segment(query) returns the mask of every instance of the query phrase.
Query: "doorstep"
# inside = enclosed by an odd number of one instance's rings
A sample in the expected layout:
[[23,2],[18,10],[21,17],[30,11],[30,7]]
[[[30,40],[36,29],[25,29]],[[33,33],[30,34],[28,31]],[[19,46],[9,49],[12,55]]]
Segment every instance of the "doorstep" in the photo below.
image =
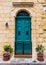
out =
[[21,64],[21,65],[23,64],[26,65],[24,64],[28,65],[26,64],[33,65],[46,65],[46,58],[43,62],[37,61],[39,60],[34,60],[31,58],[12,58],[8,61],[3,61],[2,57],[1,59],[0,57],[0,63],[1,65],[6,64],[4,65],[10,64],[8,65],[13,64],[14,65],[19,64],[17,65]]
[[3,61],[2,57],[1,59],[0,57],[0,63],[31,63],[32,61],[32,59],[30,58],[12,58],[8,61]]

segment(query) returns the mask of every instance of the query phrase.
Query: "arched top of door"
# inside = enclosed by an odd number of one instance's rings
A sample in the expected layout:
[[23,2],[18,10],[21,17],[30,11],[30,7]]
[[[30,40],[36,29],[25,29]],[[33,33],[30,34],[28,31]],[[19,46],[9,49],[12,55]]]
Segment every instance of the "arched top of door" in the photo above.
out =
[[30,18],[30,14],[27,10],[21,9],[23,10],[19,10],[17,13],[16,17],[19,16],[29,16]]

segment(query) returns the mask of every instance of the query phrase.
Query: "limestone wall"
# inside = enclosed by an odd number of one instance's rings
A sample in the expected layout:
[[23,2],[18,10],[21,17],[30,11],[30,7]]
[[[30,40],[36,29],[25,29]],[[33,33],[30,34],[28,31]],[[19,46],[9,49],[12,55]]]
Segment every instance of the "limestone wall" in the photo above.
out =
[[46,0],[0,0],[0,2],[38,2],[36,1],[41,2],[46,2]]
[[[6,0],[1,0],[0,3],[0,56],[1,58],[4,51],[3,48],[4,45],[9,44],[14,48],[15,38],[15,20],[16,12],[17,14],[18,10],[23,9],[25,9],[29,11],[30,15],[32,18],[32,23],[31,21],[32,25],[32,49],[33,53],[32,51],[33,55],[32,53],[34,59],[35,57],[36,59],[36,53],[35,49],[38,44],[41,44],[46,48],[46,13],[43,9],[43,6],[39,3],[38,3],[37,0],[30,0],[28,1],[34,2],[35,4],[34,5],[33,7],[28,7],[30,6],[26,7],[27,6],[24,7],[20,6],[22,7],[17,6],[19,7],[14,6],[16,7],[13,6],[12,2],[16,1],[17,2],[17,0],[12,1],[14,0],[8,0],[4,1]],[[6,22],[8,22],[8,29],[6,26]],[[46,1],[44,0],[40,0],[40,2]],[[24,0],[23,1],[23,2],[26,1],[28,0]],[[21,0],[18,1],[18,2],[21,1]],[[45,49],[45,53],[46,53],[46,51]],[[37,3],[36,3],[35,2],[37,2]],[[13,52],[13,54],[14,54],[14,53]],[[46,56],[46,55],[45,55],[45,56]]]

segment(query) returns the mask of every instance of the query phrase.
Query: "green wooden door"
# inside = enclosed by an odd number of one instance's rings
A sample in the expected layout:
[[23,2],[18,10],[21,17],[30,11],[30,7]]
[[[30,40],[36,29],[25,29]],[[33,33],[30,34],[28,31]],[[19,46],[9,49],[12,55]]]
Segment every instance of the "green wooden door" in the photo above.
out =
[[32,46],[31,33],[31,20],[30,16],[24,15],[18,15],[16,18],[16,24],[15,28],[16,26],[15,30],[16,28],[15,32],[16,30],[15,34],[16,32],[15,38],[15,42],[16,40],[15,45],[15,54],[28,54],[32,53]]

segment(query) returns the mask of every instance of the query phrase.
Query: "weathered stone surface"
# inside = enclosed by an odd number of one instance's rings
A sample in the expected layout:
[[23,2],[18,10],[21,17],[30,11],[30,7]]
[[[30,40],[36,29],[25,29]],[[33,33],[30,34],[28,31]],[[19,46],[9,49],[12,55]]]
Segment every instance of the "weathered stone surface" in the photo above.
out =
[[[46,29],[46,12],[43,10],[43,6],[41,5],[41,3],[39,3],[39,2],[43,2],[44,4],[46,3],[44,3],[45,2],[45,0],[39,0],[37,1],[37,0],[0,0],[0,57],[2,57],[2,54],[3,54],[3,47],[4,45],[9,44],[14,48],[15,39],[14,38],[15,38],[15,18],[17,13],[20,9],[25,9],[28,10],[29,13],[30,13],[30,17],[31,17],[31,23],[32,25],[31,25],[32,26],[31,29],[32,29],[32,48],[33,50],[32,50],[33,56],[31,57],[36,58],[36,51],[35,51],[35,48],[36,48],[37,44],[40,44],[41,43],[43,45],[46,46],[46,31],[43,30]],[[16,6],[14,7],[12,2],[34,2],[34,6],[33,7],[28,6],[28,7],[25,6],[25,7],[21,6],[20,7],[18,6],[17,7]],[[8,22],[8,28],[6,28],[6,25],[5,26],[6,22]],[[38,1],[40,1],[38,2]],[[45,44],[45,45],[44,44]]]

